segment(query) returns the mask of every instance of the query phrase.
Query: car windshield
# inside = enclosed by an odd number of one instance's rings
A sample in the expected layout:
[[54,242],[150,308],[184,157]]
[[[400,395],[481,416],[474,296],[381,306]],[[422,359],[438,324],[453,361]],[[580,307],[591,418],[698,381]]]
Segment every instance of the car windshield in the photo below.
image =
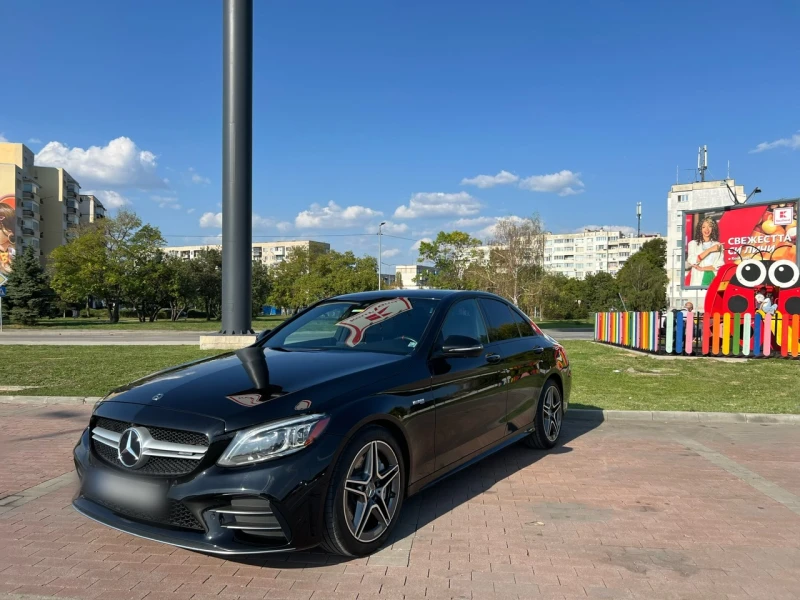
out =
[[398,297],[363,302],[345,301],[332,301],[321,304],[309,310],[271,336],[264,344],[267,348],[288,351],[308,351],[331,350],[376,352],[402,354],[410,354],[420,341],[438,304],[438,300]]

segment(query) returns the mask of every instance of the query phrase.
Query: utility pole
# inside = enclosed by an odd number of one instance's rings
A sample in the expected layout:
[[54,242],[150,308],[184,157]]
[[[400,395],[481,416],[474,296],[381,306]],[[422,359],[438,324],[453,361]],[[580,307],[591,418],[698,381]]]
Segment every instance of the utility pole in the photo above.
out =
[[637,238],[642,236],[641,235],[641,229],[642,207],[642,203],[638,201],[637,206],[637,212],[636,210],[637,218]]
[[244,335],[253,333],[251,316],[252,282],[252,146],[253,0],[224,0],[223,9],[223,152],[222,295],[222,322],[221,333],[225,335]]
[[378,263],[378,290],[382,290],[382,226],[386,224],[384,221],[379,224],[378,237],[379,244]]

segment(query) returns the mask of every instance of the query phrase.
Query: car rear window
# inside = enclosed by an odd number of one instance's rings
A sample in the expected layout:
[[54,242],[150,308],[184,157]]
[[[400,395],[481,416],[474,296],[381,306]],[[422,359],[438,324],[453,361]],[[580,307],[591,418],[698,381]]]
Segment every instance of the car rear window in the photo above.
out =
[[502,302],[495,300],[485,298],[481,298],[479,302],[486,317],[489,329],[489,339],[490,343],[498,342],[521,337],[520,332],[508,306]]

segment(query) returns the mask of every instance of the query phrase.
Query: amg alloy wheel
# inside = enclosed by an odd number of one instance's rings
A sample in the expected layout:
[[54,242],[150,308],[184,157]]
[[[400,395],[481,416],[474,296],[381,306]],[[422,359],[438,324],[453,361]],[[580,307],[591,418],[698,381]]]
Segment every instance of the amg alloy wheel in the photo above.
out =
[[530,447],[540,449],[548,449],[555,446],[560,434],[563,418],[563,405],[561,393],[553,379],[547,381],[542,390],[535,418],[535,430],[523,440]]
[[332,477],[326,504],[325,519],[326,528],[324,546],[328,551],[349,556],[362,556],[377,550],[386,539],[396,523],[402,505],[406,485],[402,453],[395,439],[385,429],[371,425],[358,433],[347,446],[340,457]]

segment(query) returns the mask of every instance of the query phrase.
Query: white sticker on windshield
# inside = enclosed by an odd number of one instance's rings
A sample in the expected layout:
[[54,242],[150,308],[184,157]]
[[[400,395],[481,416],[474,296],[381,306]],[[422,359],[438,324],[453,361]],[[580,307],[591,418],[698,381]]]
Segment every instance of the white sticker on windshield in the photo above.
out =
[[342,326],[348,329],[349,333],[345,342],[348,346],[353,347],[363,340],[364,331],[371,326],[385,321],[397,315],[412,309],[411,304],[407,298],[400,297],[374,304],[368,307],[361,312],[339,322],[338,325]]

